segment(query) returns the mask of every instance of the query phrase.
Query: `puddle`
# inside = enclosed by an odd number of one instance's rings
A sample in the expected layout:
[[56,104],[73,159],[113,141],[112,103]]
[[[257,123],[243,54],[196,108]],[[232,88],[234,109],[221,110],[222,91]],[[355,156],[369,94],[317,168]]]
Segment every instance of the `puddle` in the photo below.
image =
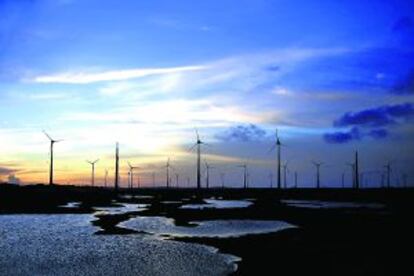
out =
[[239,258],[231,255],[218,253],[215,248],[196,244],[167,240],[156,239],[152,237],[136,235],[92,235],[98,229],[90,224],[94,215],[0,215],[0,275],[178,275],[227,275],[234,271]]
[[67,204],[58,206],[58,207],[62,208],[75,209],[79,208],[82,203],[83,202],[68,202]]
[[147,208],[151,205],[147,204],[136,204],[122,203],[122,206],[112,207],[95,207],[93,208],[97,213],[102,214],[119,214],[131,212],[137,212],[147,210]]
[[190,227],[176,226],[173,219],[162,217],[137,217],[120,223],[119,226],[134,230],[162,236],[163,235],[178,237],[217,237],[221,238],[238,237],[251,234],[260,234],[276,232],[287,229],[297,227],[295,226],[283,221],[271,221],[249,220],[216,220],[197,222],[191,222],[195,227]]
[[209,199],[204,200],[208,203],[204,204],[187,204],[180,207],[180,209],[202,209],[211,208],[220,209],[239,208],[246,208],[252,205],[253,203],[249,201],[243,200],[223,200]]
[[353,208],[360,208],[377,209],[381,209],[385,208],[385,205],[378,203],[369,203],[347,202],[325,201],[311,200],[281,200],[281,202],[289,206],[295,207],[315,209],[329,209],[348,208],[352,209]]

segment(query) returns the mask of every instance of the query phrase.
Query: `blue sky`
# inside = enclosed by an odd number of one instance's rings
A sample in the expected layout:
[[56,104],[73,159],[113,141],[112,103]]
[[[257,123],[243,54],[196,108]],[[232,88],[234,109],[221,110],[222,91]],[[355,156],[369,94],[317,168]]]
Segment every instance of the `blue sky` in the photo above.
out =
[[403,172],[414,178],[409,165],[413,162],[414,72],[414,5],[408,1],[207,1],[181,1],[12,0],[0,0],[0,180],[13,175],[25,182],[47,181],[48,143],[41,131],[45,129],[53,136],[66,139],[56,147],[56,176],[59,183],[89,181],[89,168],[84,159],[102,158],[97,165],[97,173],[101,179],[106,168],[113,174],[113,148],[115,141],[120,141],[125,176],[127,160],[142,167],[140,174],[142,183],[147,183],[151,172],[157,172],[157,182],[164,183],[163,173],[159,168],[170,155],[179,174],[194,183],[194,153],[188,151],[194,139],[194,127],[198,128],[204,140],[211,144],[204,158],[218,167],[213,173],[212,181],[219,183],[219,173],[224,172],[229,185],[238,186],[241,182],[241,175],[236,165],[246,162],[250,165],[251,185],[264,186],[269,184],[268,174],[275,171],[275,155],[267,153],[273,142],[275,128],[279,127],[281,137],[287,145],[283,152],[284,161],[289,161],[291,184],[294,170],[299,172],[300,186],[314,185],[314,169],[309,161],[319,160],[327,163],[322,177],[323,185],[339,186],[341,173],[345,172],[349,183],[350,172],[345,163],[351,161],[352,152],[357,149],[361,152],[362,168],[366,173],[369,185],[378,184],[386,160],[393,160],[394,183],[401,182]]

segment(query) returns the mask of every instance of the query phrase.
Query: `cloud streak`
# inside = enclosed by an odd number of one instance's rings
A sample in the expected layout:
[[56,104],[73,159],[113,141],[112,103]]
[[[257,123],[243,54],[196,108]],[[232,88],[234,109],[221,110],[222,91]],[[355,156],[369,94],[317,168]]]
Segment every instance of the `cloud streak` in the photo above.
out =
[[79,72],[74,72],[55,74],[50,75],[38,76],[33,79],[34,82],[43,83],[52,83],[75,84],[84,84],[108,81],[118,81],[144,77],[149,76],[158,75],[162,75],[181,72],[196,71],[202,70],[207,68],[204,66],[184,66],[182,67],[158,68],[146,68],[138,69],[120,70],[101,72],[97,73]]

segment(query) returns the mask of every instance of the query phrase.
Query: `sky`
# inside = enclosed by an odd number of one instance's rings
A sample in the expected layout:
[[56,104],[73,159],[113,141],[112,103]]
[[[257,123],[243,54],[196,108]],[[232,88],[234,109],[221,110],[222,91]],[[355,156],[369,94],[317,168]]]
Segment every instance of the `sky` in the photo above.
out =
[[409,184],[414,184],[414,27],[414,2],[401,0],[355,1],[222,0],[218,1],[0,0],[0,180],[15,183],[48,183],[49,142],[43,130],[55,139],[65,139],[55,145],[55,183],[90,184],[91,166],[85,161],[100,159],[96,166],[96,184],[102,186],[105,169],[109,172],[108,182],[113,183],[115,142],[120,142],[122,186],[127,184],[128,162],[137,166],[135,181],[144,186],[152,186],[152,172],[156,177],[156,185],[165,185],[165,163],[169,157],[174,168],[172,175],[179,174],[179,186],[195,186],[195,152],[191,150],[197,128],[203,141],[209,144],[202,148],[202,159],[213,167],[210,178],[211,186],[221,185],[222,175],[226,186],[242,187],[242,164],[248,164],[250,186],[267,187],[276,181],[276,153],[269,150],[275,142],[276,127],[283,145],[282,158],[287,165],[287,186],[292,185],[295,171],[301,188],[315,186],[315,168],[311,161],[321,162],[321,186],[340,187],[344,173],[346,186],[351,186],[351,170],[347,163],[352,162],[354,151],[359,150],[363,185],[367,187],[379,186],[386,162],[392,162],[392,185],[404,185],[404,174]]

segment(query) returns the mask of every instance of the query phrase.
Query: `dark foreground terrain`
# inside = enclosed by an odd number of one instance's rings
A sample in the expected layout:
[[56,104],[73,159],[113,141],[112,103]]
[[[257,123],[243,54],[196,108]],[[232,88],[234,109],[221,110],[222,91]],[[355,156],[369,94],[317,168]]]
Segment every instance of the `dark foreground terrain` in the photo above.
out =
[[[220,252],[232,254],[241,258],[236,275],[273,275],[278,274],[303,275],[414,275],[414,268],[411,263],[414,244],[414,228],[411,220],[414,207],[414,189],[369,189],[359,191],[330,189],[292,189],[279,191],[266,189],[213,189],[198,191],[190,189],[152,189],[122,190],[117,193],[110,189],[63,186],[33,186],[21,187],[10,185],[0,185],[0,214],[23,214],[94,213],[94,207],[105,206],[114,206],[124,203],[134,203],[147,204],[148,208],[139,212],[128,212],[116,214],[96,214],[94,224],[102,229],[95,234],[102,235],[136,235],[136,231],[120,227],[118,223],[139,216],[161,216],[175,219],[175,225],[192,227],[188,222],[195,221],[239,219],[270,220],[279,220],[287,222],[298,227],[273,233],[249,235],[235,238],[211,238],[183,237],[174,239],[187,242],[204,244],[218,248]],[[249,200],[253,204],[245,208],[230,208],[180,209],[181,205],[204,203],[204,199],[213,198],[224,199]],[[290,204],[283,200],[313,200],[333,202],[350,202],[355,205],[324,205]],[[59,207],[70,202],[81,202],[76,208]]]

